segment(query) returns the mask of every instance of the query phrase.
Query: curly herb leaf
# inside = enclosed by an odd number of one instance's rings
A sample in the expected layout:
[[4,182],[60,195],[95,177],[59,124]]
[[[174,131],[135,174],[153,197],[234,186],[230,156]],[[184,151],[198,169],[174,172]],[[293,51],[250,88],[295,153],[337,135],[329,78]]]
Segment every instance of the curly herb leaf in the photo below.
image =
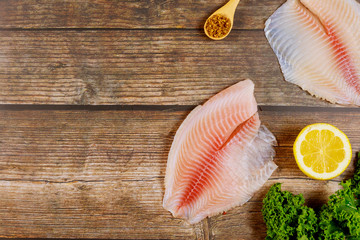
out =
[[[320,211],[317,213],[311,208],[303,205],[305,201],[302,195],[295,195],[286,191],[281,191],[281,183],[273,184],[263,201],[264,205],[262,211],[265,222],[267,226],[267,240],[272,239],[291,239],[310,240],[314,239],[329,240],[360,240],[360,161],[358,160],[356,164],[356,169],[353,178],[341,183],[342,189],[331,195],[327,204],[323,205]],[[360,152],[357,158],[360,159]]]
[[330,200],[321,209],[319,216],[320,239],[324,239],[328,240],[335,239],[360,239],[360,203],[359,199],[360,195],[360,187],[359,183],[360,177],[360,161],[357,161],[355,173],[353,179],[350,179],[341,183],[343,189],[339,190],[334,194],[330,196]]
[[293,195],[292,193],[285,191],[281,191],[281,184],[277,183],[272,186],[263,201],[264,205],[262,211],[267,228],[267,235],[266,239],[285,239],[283,240],[292,239],[306,239],[311,240],[316,239],[312,236],[317,232],[317,218],[314,210],[303,205],[305,201],[302,195]]

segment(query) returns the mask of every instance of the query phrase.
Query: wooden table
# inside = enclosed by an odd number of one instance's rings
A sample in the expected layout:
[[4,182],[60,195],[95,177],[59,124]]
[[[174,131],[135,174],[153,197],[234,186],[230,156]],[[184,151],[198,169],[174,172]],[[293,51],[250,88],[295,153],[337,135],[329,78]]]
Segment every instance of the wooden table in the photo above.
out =
[[[262,199],[272,183],[282,182],[283,189],[304,194],[309,206],[320,206],[338,187],[338,182],[351,176],[354,169],[353,164],[339,177],[330,181],[317,181],[307,178],[296,166],[292,153],[292,145],[297,134],[307,123],[328,122],[342,129],[350,138],[354,152],[360,150],[360,113],[358,108],[340,107],[315,98],[293,85],[284,81],[275,56],[268,44],[263,33],[264,22],[285,0],[242,0],[238,7],[232,32],[224,41],[212,41],[206,37],[202,29],[203,23],[210,13],[225,3],[225,0],[204,1],[142,0],[115,1],[107,0],[77,1],[15,0],[2,0],[0,6],[0,150],[0,238],[83,238],[156,239],[264,239],[266,232],[261,213]],[[275,161],[279,167],[270,179],[248,203],[195,225],[189,225],[178,219],[162,208],[163,184],[167,156],[174,134],[184,118],[193,108],[221,90],[245,78],[250,78],[255,82],[261,120],[277,137],[279,144]]]

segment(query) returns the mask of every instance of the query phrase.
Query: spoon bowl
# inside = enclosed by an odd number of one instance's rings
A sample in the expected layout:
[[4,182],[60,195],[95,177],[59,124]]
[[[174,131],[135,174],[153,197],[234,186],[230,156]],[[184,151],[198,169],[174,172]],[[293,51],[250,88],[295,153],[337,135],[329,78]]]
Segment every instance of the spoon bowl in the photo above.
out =
[[[207,36],[211,39],[215,40],[219,40],[223,39],[229,34],[231,30],[233,25],[233,21],[236,8],[240,0],[229,0],[227,3],[212,14],[209,17],[206,21],[204,25],[204,31]],[[215,27],[219,28],[223,27],[223,31],[220,30],[214,33],[215,32],[209,32],[207,26],[211,26],[215,20],[216,24],[217,23]],[[215,36],[217,35],[219,31],[221,32],[221,36]],[[219,27],[219,23],[220,21],[220,25]]]

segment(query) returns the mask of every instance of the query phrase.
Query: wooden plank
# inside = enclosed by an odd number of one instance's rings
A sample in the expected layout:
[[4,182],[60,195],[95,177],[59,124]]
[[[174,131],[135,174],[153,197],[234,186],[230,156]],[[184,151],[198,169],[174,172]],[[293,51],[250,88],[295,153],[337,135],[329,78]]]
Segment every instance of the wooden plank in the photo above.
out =
[[189,226],[178,220],[172,219],[170,214],[162,208],[163,182],[168,144],[164,144],[166,132],[153,132],[164,126],[165,114],[158,116],[153,112],[131,112],[33,111],[2,111],[0,119],[1,150],[0,157],[0,203],[0,237],[63,238],[95,238],[158,239],[204,239],[201,225]]
[[268,44],[262,31],[236,31],[224,41],[210,41],[196,31],[189,30],[177,31],[165,31],[157,30],[151,31],[135,30],[113,31],[91,30],[89,31],[0,31],[0,103],[7,104],[81,104],[114,105],[118,104],[129,105],[198,105],[219,91],[243,79],[250,78],[255,82],[256,88],[255,93],[258,103],[264,105],[311,106],[335,106],[311,96],[296,86],[284,81],[275,55]]
[[[266,227],[263,221],[261,210],[262,206],[262,201],[271,185],[278,182],[282,183],[282,190],[292,191],[295,194],[303,193],[307,205],[314,208],[318,208],[327,202],[330,195],[340,188],[339,181],[353,177],[355,152],[359,152],[360,146],[360,132],[358,126],[360,122],[360,111],[356,110],[344,112],[333,109],[333,112],[328,109],[312,109],[310,112],[306,111],[297,111],[295,107],[290,110],[279,112],[269,111],[261,112],[260,117],[262,121],[274,134],[277,138],[279,145],[276,149],[276,156],[275,161],[279,168],[275,172],[270,179],[253,197],[249,202],[242,206],[232,209],[225,214],[212,217],[208,221],[210,239],[215,240],[235,239],[258,240],[266,239]],[[341,176],[329,181],[325,181],[313,180],[305,176],[298,168],[293,157],[292,146],[297,135],[304,126],[317,122],[324,122],[332,124],[336,126],[345,132],[349,138],[352,145],[353,153],[353,161]]]
[[[90,2],[71,0],[63,1],[57,0],[53,1],[39,0],[2,0],[0,3],[0,24],[1,28],[121,28],[125,29],[136,28],[188,28],[195,29],[202,28],[207,17],[214,11],[226,2],[225,0],[206,1],[202,0],[198,1],[151,0],[153,1],[139,0],[118,1],[112,0],[94,0]],[[263,29],[265,21],[285,0],[242,0],[237,9],[235,18],[234,29]]]
[[349,136],[354,152],[360,148],[360,110],[352,109],[272,108],[264,107],[265,111],[260,112],[261,121],[277,136],[279,144],[275,161],[279,167],[263,188],[246,205],[229,210],[226,215],[219,215],[194,226],[189,226],[181,220],[172,218],[170,214],[162,208],[163,182],[168,152],[175,132],[189,111],[162,110],[110,110],[106,111],[70,110],[4,110],[0,111],[0,208],[0,237],[19,237],[42,238],[46,237],[75,238],[103,238],[210,239],[264,239],[265,228],[260,211],[263,198],[270,185],[276,182],[283,182],[283,188],[298,193],[303,193],[311,206],[325,202],[327,197],[338,188],[337,184],[341,179],[350,177],[353,171],[352,164],[344,174],[332,181],[319,181],[311,180],[301,173],[297,167],[292,155],[292,144],[297,134],[305,125],[316,122],[328,122],[340,128]]

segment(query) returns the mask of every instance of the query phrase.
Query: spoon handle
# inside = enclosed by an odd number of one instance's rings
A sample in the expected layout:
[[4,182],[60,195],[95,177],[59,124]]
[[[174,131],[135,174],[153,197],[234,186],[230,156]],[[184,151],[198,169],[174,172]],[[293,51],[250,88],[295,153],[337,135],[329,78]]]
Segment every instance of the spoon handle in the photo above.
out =
[[221,8],[221,12],[225,13],[226,14],[232,18],[231,20],[233,20],[233,19],[237,5],[239,4],[240,0],[229,0],[228,3],[227,3]]

